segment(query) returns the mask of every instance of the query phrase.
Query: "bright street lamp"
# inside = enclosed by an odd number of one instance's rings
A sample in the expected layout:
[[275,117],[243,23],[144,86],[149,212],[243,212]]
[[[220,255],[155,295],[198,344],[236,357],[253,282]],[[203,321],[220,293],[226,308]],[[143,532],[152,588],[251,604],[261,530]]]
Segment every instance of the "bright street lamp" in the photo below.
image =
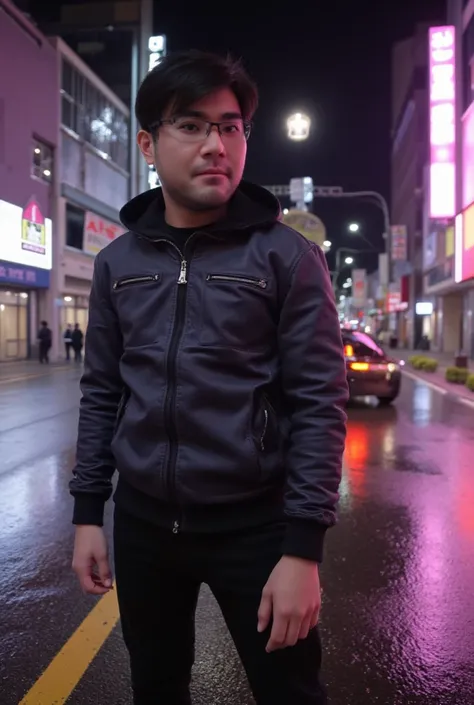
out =
[[345,261],[344,259],[345,264],[349,265],[353,264],[354,260],[353,257],[349,257],[351,256],[347,257],[346,256]]
[[288,138],[294,141],[301,141],[308,138],[311,124],[311,121],[309,117],[302,113],[298,112],[293,114],[288,118],[287,122]]
[[349,231],[352,233],[356,233],[359,231],[360,227],[358,223],[351,223],[349,226]]
[[326,239],[323,243],[323,245],[324,247],[330,249],[332,245],[331,241],[327,240]]

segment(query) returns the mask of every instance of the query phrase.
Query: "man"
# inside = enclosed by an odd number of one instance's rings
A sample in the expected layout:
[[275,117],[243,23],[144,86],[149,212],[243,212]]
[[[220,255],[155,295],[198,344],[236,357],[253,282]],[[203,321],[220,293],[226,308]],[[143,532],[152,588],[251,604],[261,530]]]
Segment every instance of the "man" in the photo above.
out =
[[70,354],[72,346],[72,341],[73,343],[72,336],[73,332],[71,324],[68,324],[67,327],[66,331],[64,333],[64,340],[66,355],[66,360],[70,362]]
[[124,207],[120,217],[129,231],[97,255],[91,296],[76,465],[70,489],[75,499],[76,536],[73,565],[84,590],[99,596],[111,589],[112,581],[102,525],[104,506],[112,491],[111,479],[116,467],[119,475],[115,498],[115,570],[124,639],[129,652],[135,705],[187,705],[194,652],[194,618],[200,583],[207,583],[217,599],[248,676],[257,705],[320,705],[327,702],[319,677],[321,650],[317,627],[320,604],[319,568],[325,530],[334,523],[345,434],[346,373],[338,317],[323,252],[279,221],[279,202],[263,188],[242,181],[250,124],[257,102],[257,90],[240,65],[209,54],[190,52],[169,56],[146,76],[137,95],[138,143],[148,165],[155,164],[163,187],[138,196]]
[[83,347],[84,335],[81,329],[79,324],[76,323],[74,329],[71,336],[72,342],[72,346],[74,351],[75,361],[77,363],[82,363],[82,351]]
[[44,363],[49,364],[49,352],[52,346],[52,332],[48,325],[47,321],[41,321],[41,327],[38,333],[39,351],[39,361],[42,365]]

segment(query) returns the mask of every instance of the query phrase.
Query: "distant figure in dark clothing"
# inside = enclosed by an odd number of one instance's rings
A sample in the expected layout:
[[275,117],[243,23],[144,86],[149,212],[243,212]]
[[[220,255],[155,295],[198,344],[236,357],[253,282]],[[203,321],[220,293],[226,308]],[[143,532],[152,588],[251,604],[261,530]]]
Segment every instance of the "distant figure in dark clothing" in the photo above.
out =
[[41,321],[41,328],[38,334],[39,348],[39,360],[42,365],[44,363],[49,364],[49,352],[51,348],[52,344],[52,332],[48,325],[47,321]]
[[68,324],[66,330],[64,334],[64,340],[66,355],[66,360],[70,362],[70,354],[72,346],[72,333],[73,333],[71,324]]
[[72,342],[72,346],[74,351],[75,357],[75,362],[82,362],[82,351],[84,338],[84,334],[80,328],[79,324],[75,324],[74,330],[71,335]]

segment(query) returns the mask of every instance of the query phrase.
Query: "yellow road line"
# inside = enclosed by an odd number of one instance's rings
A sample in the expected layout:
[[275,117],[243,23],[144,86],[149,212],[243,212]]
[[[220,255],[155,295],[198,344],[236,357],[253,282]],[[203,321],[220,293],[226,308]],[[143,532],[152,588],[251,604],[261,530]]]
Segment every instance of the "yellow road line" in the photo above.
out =
[[76,631],[58,653],[48,667],[18,705],[59,705],[65,702],[78,683],[117,623],[119,618],[119,612],[115,588],[102,597]]

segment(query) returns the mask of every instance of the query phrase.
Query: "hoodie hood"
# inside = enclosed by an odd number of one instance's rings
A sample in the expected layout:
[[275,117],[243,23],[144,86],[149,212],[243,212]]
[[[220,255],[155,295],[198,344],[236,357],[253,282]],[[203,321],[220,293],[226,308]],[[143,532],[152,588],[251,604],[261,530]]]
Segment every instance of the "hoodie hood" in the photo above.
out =
[[[229,202],[226,216],[205,230],[216,234],[256,228],[263,228],[272,226],[281,217],[280,205],[277,199],[268,191],[262,187],[242,180],[240,185]],[[120,219],[124,226],[130,231],[152,240],[161,237],[166,230],[164,197],[161,188],[156,188],[138,195],[127,203],[120,211]]]

